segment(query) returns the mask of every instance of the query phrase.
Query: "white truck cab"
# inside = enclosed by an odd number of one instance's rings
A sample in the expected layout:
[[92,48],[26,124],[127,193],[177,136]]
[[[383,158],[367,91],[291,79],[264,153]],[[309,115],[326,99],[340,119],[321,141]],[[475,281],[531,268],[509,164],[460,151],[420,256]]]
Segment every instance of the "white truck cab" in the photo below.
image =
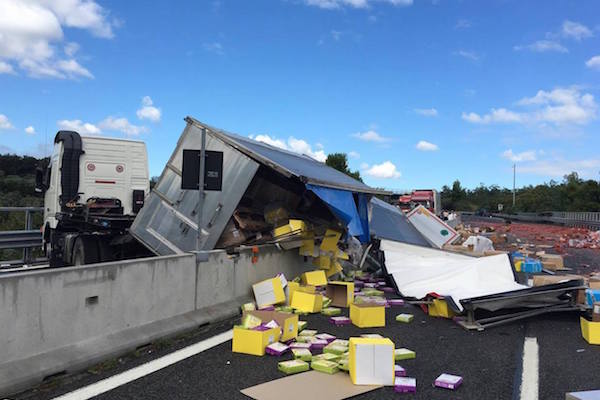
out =
[[54,141],[54,149],[46,170],[39,170],[36,179],[36,190],[44,192],[44,219],[43,230],[44,246],[51,262],[56,265],[83,264],[124,257],[123,246],[130,242],[126,236],[130,225],[144,203],[144,199],[149,191],[149,175],[145,142],[105,137],[82,137],[75,131],[58,131]]

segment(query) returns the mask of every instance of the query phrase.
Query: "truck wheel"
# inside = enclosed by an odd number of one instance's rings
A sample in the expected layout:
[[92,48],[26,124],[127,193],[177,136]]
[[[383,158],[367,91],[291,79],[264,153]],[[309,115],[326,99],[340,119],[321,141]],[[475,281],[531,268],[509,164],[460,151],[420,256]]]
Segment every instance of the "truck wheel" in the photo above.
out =
[[76,239],[73,252],[72,263],[76,266],[97,263],[98,261],[98,247],[96,241],[93,237],[83,236]]

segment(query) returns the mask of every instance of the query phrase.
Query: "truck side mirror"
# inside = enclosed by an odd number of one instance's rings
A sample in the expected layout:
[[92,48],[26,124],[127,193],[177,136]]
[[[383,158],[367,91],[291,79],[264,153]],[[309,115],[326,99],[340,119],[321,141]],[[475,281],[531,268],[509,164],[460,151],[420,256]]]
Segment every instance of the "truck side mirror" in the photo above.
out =
[[36,167],[35,184],[35,192],[38,193],[42,193],[46,191],[47,187],[44,181],[44,171],[42,168],[38,167],[37,169]]

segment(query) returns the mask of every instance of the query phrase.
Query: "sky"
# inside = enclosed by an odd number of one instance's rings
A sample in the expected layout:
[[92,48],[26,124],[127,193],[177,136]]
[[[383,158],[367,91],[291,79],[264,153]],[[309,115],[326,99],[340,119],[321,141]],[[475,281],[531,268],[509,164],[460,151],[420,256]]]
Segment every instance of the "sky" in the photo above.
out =
[[472,189],[480,184],[512,187],[513,167],[516,163],[517,187],[560,179],[572,170],[587,179],[600,179],[600,137],[598,115],[600,88],[600,1],[423,0],[232,0],[175,2],[64,0],[0,0],[0,152],[46,156],[57,130],[72,129],[82,134],[122,137],[146,141],[151,175],[160,175],[185,125],[183,118],[188,115],[208,124],[323,160],[328,153],[347,152],[351,169],[359,170],[368,185],[395,190],[439,188],[458,179]]

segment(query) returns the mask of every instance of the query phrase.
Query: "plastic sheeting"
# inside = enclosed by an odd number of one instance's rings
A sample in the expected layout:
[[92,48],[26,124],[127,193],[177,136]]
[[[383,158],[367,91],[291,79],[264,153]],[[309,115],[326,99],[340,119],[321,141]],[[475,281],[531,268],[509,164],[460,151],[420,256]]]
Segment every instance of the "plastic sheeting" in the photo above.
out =
[[355,203],[353,193],[349,191],[308,184],[305,186],[313,192],[322,200],[326,203],[334,215],[346,224],[350,235],[354,236],[358,236],[361,242],[365,244],[369,240],[368,217],[367,202],[364,194],[359,194],[359,205],[362,210],[360,214]]
[[385,263],[386,269],[393,279],[400,293],[404,296],[420,299],[431,293],[436,293],[442,296],[450,297],[459,309],[464,310],[460,300],[476,297],[497,294],[527,288],[527,286],[521,285],[516,282],[508,255],[505,254],[476,258],[439,250],[386,240],[382,240],[380,249],[385,252]]
[[373,196],[370,201],[371,210],[369,222],[370,232],[380,239],[385,239],[428,247],[431,247],[430,243],[423,236],[408,220],[406,216],[400,209]]

